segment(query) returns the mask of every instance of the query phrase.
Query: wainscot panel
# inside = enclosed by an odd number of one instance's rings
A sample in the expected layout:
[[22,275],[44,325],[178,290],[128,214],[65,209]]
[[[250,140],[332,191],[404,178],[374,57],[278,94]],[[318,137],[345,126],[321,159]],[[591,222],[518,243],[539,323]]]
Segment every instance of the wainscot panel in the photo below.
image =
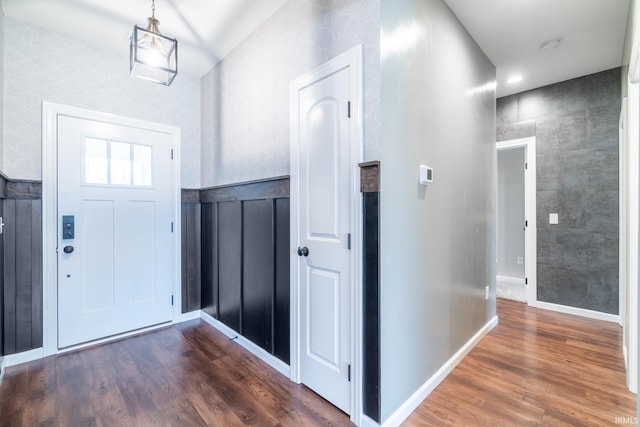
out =
[[0,252],[2,285],[2,295],[0,299],[2,308],[2,332],[0,336],[2,343],[2,354],[6,355],[31,350],[42,346],[42,216],[41,183],[30,181],[12,181],[3,176],[0,180],[0,197],[2,201],[1,214],[5,223]]
[[280,177],[271,179],[204,189],[199,192],[202,214],[202,292],[202,309],[256,344],[285,362],[289,364],[290,304],[289,258],[290,254],[289,231],[289,177]]
[[182,259],[182,312],[184,313],[200,309],[201,303],[200,294],[201,296],[201,211],[199,203],[183,202],[181,207],[182,211],[182,241],[181,245]]
[[363,265],[363,352],[364,356],[363,365],[363,392],[363,414],[380,423],[380,411],[381,405],[380,382],[381,378],[380,365],[380,299],[379,266],[379,201],[380,163],[375,161],[360,164],[361,172],[361,190],[363,197],[363,246],[364,250]]

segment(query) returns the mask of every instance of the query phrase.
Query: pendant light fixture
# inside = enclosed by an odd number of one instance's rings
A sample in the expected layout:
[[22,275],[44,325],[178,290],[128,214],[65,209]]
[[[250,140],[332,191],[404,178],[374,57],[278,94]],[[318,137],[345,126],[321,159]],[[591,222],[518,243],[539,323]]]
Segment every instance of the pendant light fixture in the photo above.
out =
[[135,24],[131,38],[130,45],[130,75],[168,86],[172,83],[177,74],[177,40],[168,37],[161,34],[158,27],[160,22],[155,18],[155,0],[152,0],[152,16],[148,18],[148,24],[145,30]]

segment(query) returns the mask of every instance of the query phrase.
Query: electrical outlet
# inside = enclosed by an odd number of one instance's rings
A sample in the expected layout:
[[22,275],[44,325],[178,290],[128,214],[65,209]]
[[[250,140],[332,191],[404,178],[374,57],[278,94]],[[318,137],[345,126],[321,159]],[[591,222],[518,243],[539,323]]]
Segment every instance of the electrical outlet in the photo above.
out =
[[524,262],[524,258],[522,257],[517,257],[517,263],[518,265],[522,265]]
[[490,290],[489,286],[486,286],[485,291],[485,300],[488,300],[490,295]]

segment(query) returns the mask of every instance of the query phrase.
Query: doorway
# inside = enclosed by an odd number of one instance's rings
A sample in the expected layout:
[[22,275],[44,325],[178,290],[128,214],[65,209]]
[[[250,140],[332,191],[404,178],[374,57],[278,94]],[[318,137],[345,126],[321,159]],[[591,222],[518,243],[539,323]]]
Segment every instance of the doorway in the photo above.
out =
[[360,207],[358,165],[362,158],[362,47],[358,46],[291,83],[291,220],[292,272],[291,276],[292,326],[291,364],[292,380],[304,384],[345,412],[355,421],[359,415],[360,388],[359,383],[361,290],[360,286]]
[[179,316],[180,298],[180,269],[179,184],[179,130],[173,127],[48,103],[43,103],[43,208],[44,320],[43,348],[45,357],[60,351],[129,334],[170,322]]
[[497,194],[497,249],[498,255],[497,264],[496,297],[520,301],[535,307],[537,301],[536,274],[536,186],[535,137],[497,142],[498,171]]

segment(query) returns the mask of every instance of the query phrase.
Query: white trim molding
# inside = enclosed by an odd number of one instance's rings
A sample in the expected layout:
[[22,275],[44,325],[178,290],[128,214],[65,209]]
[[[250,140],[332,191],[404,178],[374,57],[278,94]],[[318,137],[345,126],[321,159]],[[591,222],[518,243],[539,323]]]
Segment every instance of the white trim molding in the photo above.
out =
[[57,209],[57,131],[58,116],[68,116],[132,127],[165,133],[171,135],[173,153],[172,174],[172,205],[175,224],[172,241],[173,257],[173,286],[174,304],[171,321],[177,321],[182,317],[181,308],[181,229],[179,225],[181,221],[180,151],[180,128],[173,126],[104,113],[43,101],[42,106],[42,171],[43,261],[43,357],[59,353],[58,344],[57,239],[58,218]]
[[4,361],[5,367],[9,367],[41,359],[44,357],[44,352],[42,347],[34,349],[31,350],[4,356]]
[[602,312],[579,308],[546,302],[538,301],[537,304],[537,308],[552,311],[568,314],[599,320],[616,323],[620,323],[619,315],[616,315]]
[[0,387],[1,387],[5,372],[5,358],[1,356],[0,357]]
[[255,356],[289,379],[291,374],[289,365],[277,358],[246,338],[241,335],[237,332],[203,311],[200,311],[200,318],[208,324],[228,337],[236,342]]
[[401,425],[403,421],[412,414],[429,394],[443,381],[464,358],[494,327],[498,325],[498,316],[494,316],[472,337],[438,370],[408,399],[386,420],[382,423],[382,427],[396,427]]
[[525,279],[523,278],[511,277],[507,276],[497,275],[496,278],[497,280],[501,280],[508,283],[512,284],[516,284],[520,285],[525,284]]

